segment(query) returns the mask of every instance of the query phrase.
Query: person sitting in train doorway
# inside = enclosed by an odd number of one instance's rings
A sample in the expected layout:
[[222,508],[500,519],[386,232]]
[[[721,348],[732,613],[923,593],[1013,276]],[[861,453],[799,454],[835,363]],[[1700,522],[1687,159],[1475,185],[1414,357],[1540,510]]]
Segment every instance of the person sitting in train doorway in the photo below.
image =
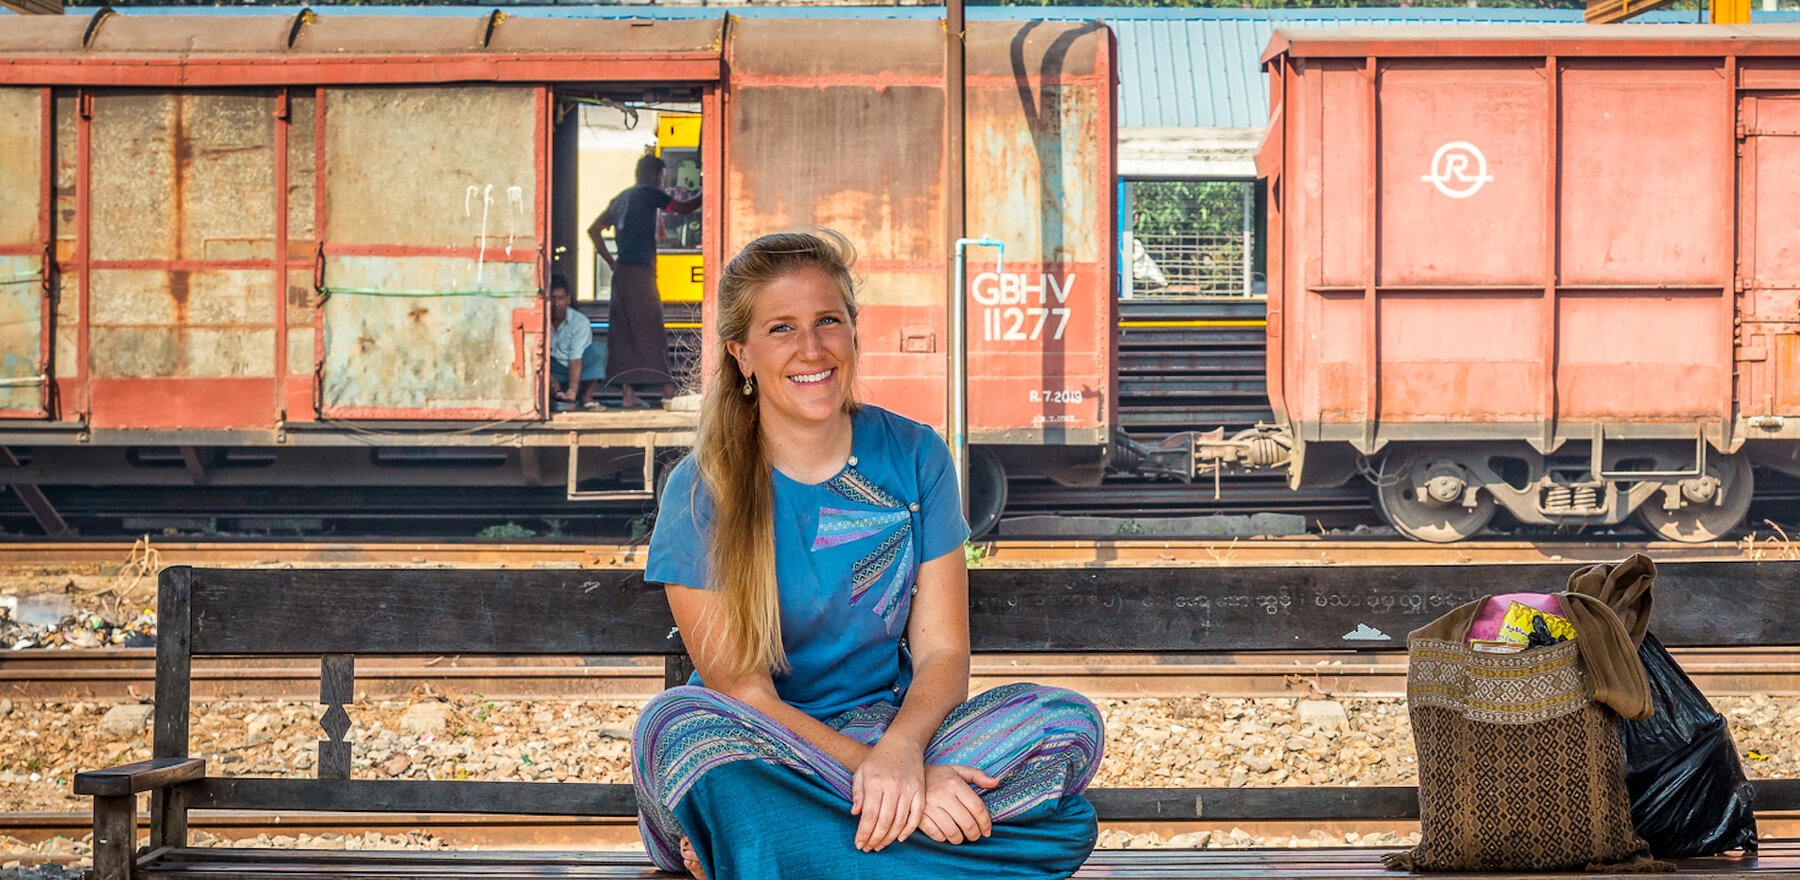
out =
[[718,360],[703,398],[694,448],[667,480],[647,556],[645,582],[662,585],[697,674],[647,703],[633,732],[632,757],[641,833],[657,867],[712,878],[1068,877],[1096,844],[1096,814],[1082,794],[1098,768],[1103,744],[1102,719],[1091,701],[1065,689],[1013,682],[968,699],[970,673],[966,527],[949,449],[931,428],[854,398],[858,353],[852,250],[836,232],[770,234],[755,240],[725,266],[717,286]]
[[603,408],[593,398],[594,391],[604,373],[604,354],[595,341],[590,320],[585,314],[571,307],[571,289],[564,275],[552,275],[550,290],[551,339],[549,349],[554,396],[560,410],[566,405],[575,405],[587,410],[597,410]]
[[[660,157],[648,153],[638,160],[635,171],[636,184],[615,196],[587,230],[596,251],[612,270],[613,278],[610,304],[606,374],[608,382],[621,385],[624,408],[647,406],[638,398],[637,386],[661,384],[663,402],[673,399],[676,390],[667,355],[667,340],[655,271],[657,211],[685,214],[701,207],[700,194],[678,201],[660,186],[666,165]],[[603,230],[616,228],[617,256],[610,252],[602,236]]]

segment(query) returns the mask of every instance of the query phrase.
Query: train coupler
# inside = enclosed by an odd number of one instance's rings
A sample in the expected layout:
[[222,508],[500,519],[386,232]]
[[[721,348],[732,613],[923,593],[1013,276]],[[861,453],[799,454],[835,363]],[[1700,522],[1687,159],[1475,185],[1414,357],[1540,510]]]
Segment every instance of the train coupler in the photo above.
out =
[[1171,478],[1191,483],[1196,474],[1195,433],[1189,432],[1173,435],[1154,445],[1132,439],[1121,430],[1115,433],[1110,465],[1115,471],[1157,478]]

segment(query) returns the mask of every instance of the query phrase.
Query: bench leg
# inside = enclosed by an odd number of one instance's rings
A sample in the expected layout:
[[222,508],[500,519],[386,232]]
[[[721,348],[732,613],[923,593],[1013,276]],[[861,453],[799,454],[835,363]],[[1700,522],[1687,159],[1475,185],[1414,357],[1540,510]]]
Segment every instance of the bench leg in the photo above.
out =
[[686,685],[690,676],[695,672],[695,668],[689,655],[685,654],[672,655],[665,658],[665,689]]
[[150,845],[153,850],[168,847],[184,848],[188,845],[187,794],[182,788],[158,788],[151,793],[151,812]]
[[134,857],[136,797],[132,796],[94,797],[93,862],[93,880],[129,880]]

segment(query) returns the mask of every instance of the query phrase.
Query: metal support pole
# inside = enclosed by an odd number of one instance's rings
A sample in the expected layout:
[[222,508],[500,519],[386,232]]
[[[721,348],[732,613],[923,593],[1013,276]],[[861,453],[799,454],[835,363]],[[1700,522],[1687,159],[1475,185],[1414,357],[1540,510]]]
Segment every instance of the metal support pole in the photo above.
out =
[[1132,181],[1120,180],[1117,185],[1118,225],[1118,240],[1120,248],[1119,297],[1122,301],[1134,298],[1135,241],[1134,230]]
[[1243,296],[1253,296],[1253,260],[1255,217],[1254,181],[1244,183],[1243,189],[1243,218],[1242,223],[1243,243]]
[[999,251],[996,260],[996,274],[1003,274],[1004,244],[989,238],[974,239],[960,238],[954,244],[953,292],[951,303],[948,342],[949,367],[947,424],[953,465],[957,474],[962,507],[966,518],[969,511],[969,489],[967,429],[967,331],[966,248],[971,245],[996,247]]

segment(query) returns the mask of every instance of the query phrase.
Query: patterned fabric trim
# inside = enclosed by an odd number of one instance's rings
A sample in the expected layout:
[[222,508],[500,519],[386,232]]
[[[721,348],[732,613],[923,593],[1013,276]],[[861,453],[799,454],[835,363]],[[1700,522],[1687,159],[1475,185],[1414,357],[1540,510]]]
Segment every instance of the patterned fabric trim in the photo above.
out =
[[[679,853],[680,828],[672,809],[707,771],[732,761],[751,760],[786,767],[819,780],[849,803],[853,775],[836,760],[749,705],[702,687],[676,687],[651,700],[639,719],[632,741],[633,778],[638,797],[640,828],[653,862],[667,870],[682,871]],[[994,821],[1004,821],[1051,800],[1083,792],[1098,770],[1104,741],[1099,712],[1087,699],[1064,689],[1017,683],[984,692],[953,711],[927,746],[925,761],[975,766],[1001,781],[996,789],[979,792]],[[892,703],[876,702],[828,718],[824,723],[866,746],[877,742],[899,710]]]
[[909,512],[903,511],[874,514],[836,508],[821,508],[819,527],[811,549],[816,550],[852,542],[875,535],[909,518]]
[[846,467],[842,472],[824,484],[825,488],[847,500],[878,507],[903,509],[905,505],[875,482],[858,472],[852,467]]
[[871,592],[877,597],[870,609],[883,619],[886,631],[892,633],[916,574],[912,513],[904,503],[852,467],[847,467],[839,474],[823,484],[826,490],[848,502],[881,508],[875,511],[855,510],[832,507],[820,508],[818,529],[812,546],[814,551],[881,537],[877,545],[852,565],[850,604],[858,607]]
[[1470,720],[1496,724],[1533,724],[1577,712],[1588,704],[1594,689],[1573,641],[1512,654],[1491,654],[1473,651],[1458,643],[1418,638],[1409,644],[1408,697],[1410,704],[1451,710]]

